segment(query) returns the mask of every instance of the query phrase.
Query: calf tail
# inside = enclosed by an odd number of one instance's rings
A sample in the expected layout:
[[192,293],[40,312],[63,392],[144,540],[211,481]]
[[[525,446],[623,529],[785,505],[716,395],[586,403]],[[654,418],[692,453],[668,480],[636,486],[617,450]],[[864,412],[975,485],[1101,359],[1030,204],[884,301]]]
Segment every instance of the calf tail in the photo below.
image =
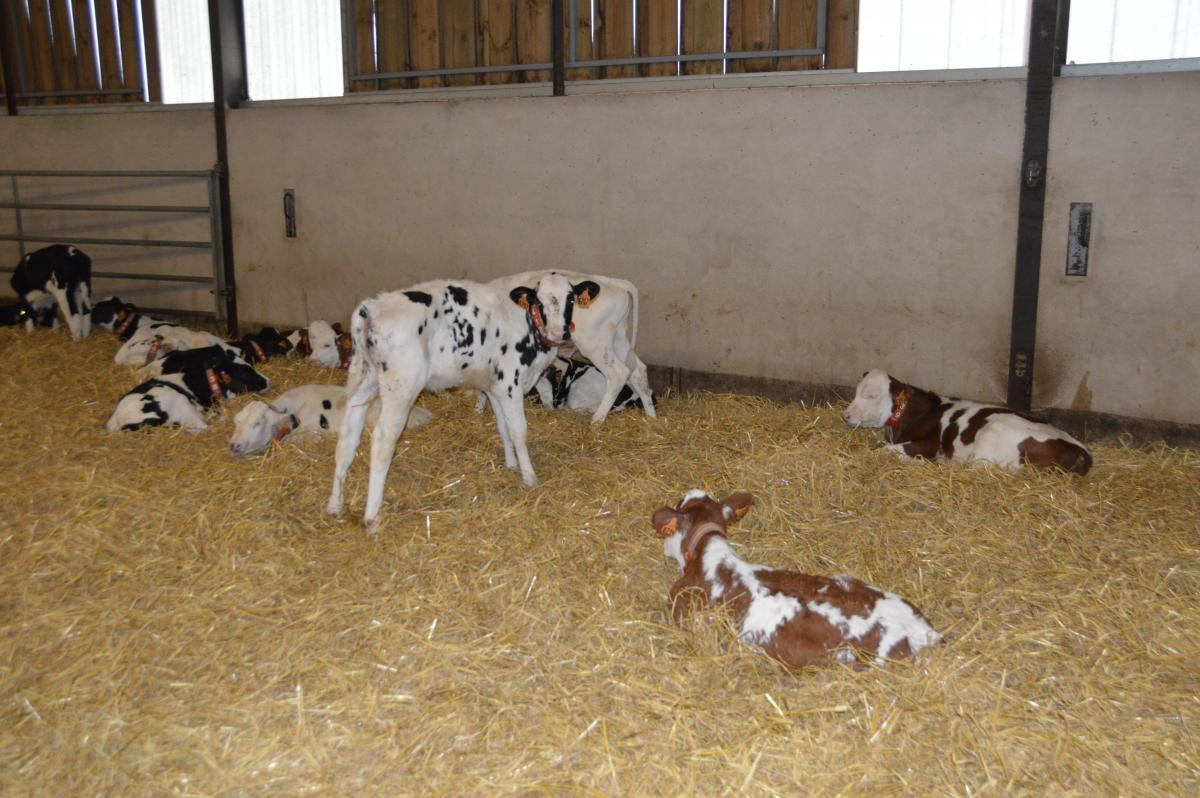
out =
[[372,334],[373,314],[374,307],[370,299],[361,302],[356,307],[351,318],[350,331],[354,349],[348,365],[347,395],[352,397],[364,379],[373,383],[376,379],[376,369],[369,341]]

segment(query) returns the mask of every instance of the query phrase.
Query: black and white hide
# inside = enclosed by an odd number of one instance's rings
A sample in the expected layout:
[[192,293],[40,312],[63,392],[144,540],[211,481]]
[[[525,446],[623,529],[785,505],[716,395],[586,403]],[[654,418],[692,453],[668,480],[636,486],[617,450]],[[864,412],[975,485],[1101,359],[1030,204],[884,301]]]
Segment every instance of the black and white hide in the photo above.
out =
[[[595,411],[603,400],[607,389],[607,379],[593,364],[557,356],[535,385],[534,392],[540,402],[548,408],[578,411]],[[626,384],[621,389],[612,404],[609,412],[615,412],[631,408],[642,408],[642,401],[630,385]],[[652,391],[650,395],[652,403],[656,401]]]
[[91,258],[72,245],[55,244],[27,254],[18,263],[11,278],[10,283],[27,315],[24,321],[26,331],[30,333],[48,312],[52,314],[56,306],[62,310],[73,340],[80,340],[89,336],[91,324]]
[[137,332],[122,344],[113,358],[117,365],[143,366],[163,357],[172,352],[216,346],[231,350],[237,353],[236,349],[211,333],[193,330],[183,326],[165,321],[152,320],[138,326]]
[[205,411],[225,400],[243,393],[266,391],[269,382],[248,365],[213,357],[202,367],[179,373],[166,374],[143,382],[121,398],[106,424],[107,431],[135,430],[145,426],[177,425],[192,431],[206,430]]
[[128,341],[140,332],[145,336],[145,329],[154,324],[163,325],[169,323],[144,314],[132,303],[123,302],[120,298],[115,296],[102,299],[94,305],[91,314],[92,324],[113,332],[121,342]]
[[272,358],[286,355],[293,347],[286,335],[279,333],[274,327],[266,327],[256,333],[244,335],[241,339],[226,342],[228,345],[240,351],[243,359],[251,363],[263,363]]

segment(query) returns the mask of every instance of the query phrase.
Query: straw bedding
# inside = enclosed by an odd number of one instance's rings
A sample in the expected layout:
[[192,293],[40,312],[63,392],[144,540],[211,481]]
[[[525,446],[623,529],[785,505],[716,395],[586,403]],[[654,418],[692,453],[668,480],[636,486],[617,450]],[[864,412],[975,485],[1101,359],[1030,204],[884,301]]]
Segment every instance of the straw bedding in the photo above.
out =
[[[332,471],[333,438],[284,443],[257,460],[232,462],[226,448],[238,399],[206,435],[166,429],[107,435],[102,423],[135,376],[110,364],[118,343],[103,331],[73,345],[62,330],[30,336],[0,329],[0,468],[5,494],[0,540],[0,788],[12,795],[364,795],[627,794],[1181,795],[1200,789],[1200,601],[1200,454],[1163,448],[1094,447],[1096,466],[1088,477],[901,463],[879,448],[877,433],[844,429],[835,408],[786,406],[738,396],[666,396],[656,421],[628,411],[593,429],[586,417],[529,406],[530,449],[541,483],[528,490],[505,468],[493,421],[460,392],[421,399],[437,417],[398,446],[378,535],[321,515]],[[738,643],[725,617],[708,612],[682,630],[667,623],[665,595],[678,569],[664,558],[648,518],[691,487],[755,492],[760,502],[733,532],[747,560],[820,573],[849,573],[910,598],[951,641],[918,660],[860,672],[838,667],[793,674]],[[343,376],[290,360],[265,366],[276,390]],[[348,480],[348,518],[362,513],[366,446]]]

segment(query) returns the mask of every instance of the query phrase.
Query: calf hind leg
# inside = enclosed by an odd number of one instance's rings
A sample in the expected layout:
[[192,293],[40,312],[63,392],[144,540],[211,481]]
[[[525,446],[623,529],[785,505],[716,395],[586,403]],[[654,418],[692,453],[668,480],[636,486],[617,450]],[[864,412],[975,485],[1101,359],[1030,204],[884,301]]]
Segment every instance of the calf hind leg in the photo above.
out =
[[629,346],[623,335],[623,331],[619,331],[614,340],[614,349],[616,356],[622,360],[630,371],[628,382],[641,401],[646,416],[652,418],[656,417],[656,412],[648,379],[646,366]]
[[380,414],[372,435],[370,471],[367,500],[363,520],[364,526],[371,527],[377,520],[382,504],[387,475],[394,455],[396,443],[407,422],[408,415],[419,392],[408,387],[390,387],[385,383],[382,390]]
[[343,489],[345,479],[356,453],[370,404],[378,392],[378,384],[374,374],[365,374],[359,358],[351,364],[351,373],[347,388],[347,404],[339,427],[335,458],[335,472],[330,496],[326,508],[326,515],[337,517],[342,514],[344,503]]

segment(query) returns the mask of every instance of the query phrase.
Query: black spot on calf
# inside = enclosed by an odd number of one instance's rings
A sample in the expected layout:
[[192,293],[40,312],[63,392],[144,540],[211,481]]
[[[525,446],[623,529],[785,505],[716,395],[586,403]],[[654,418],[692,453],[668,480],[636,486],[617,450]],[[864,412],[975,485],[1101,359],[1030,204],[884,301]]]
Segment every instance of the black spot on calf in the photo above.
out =
[[448,293],[452,296],[455,302],[459,305],[466,305],[468,298],[468,293],[466,289],[459,286],[450,285],[447,288]]
[[323,413],[319,419],[319,424],[322,429],[329,429],[329,423],[325,415]]
[[332,401],[327,399],[322,401],[322,407],[327,410],[332,409]]
[[414,302],[430,306],[432,302],[432,296],[426,292],[416,291],[405,291],[404,294],[407,298]]

